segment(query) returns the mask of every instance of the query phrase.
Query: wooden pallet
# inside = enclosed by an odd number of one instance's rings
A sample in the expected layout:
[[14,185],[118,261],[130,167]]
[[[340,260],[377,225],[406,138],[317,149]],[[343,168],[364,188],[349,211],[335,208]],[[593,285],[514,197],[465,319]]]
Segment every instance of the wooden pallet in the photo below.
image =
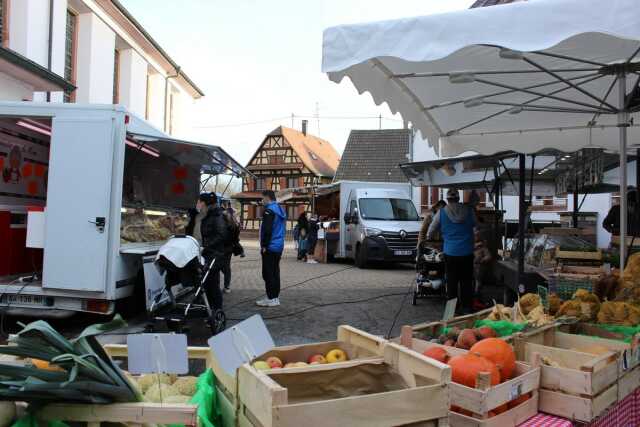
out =
[[[341,425],[353,427],[380,427],[410,425],[429,422],[437,427],[448,426],[449,386],[451,372],[449,367],[397,345],[389,343],[384,345],[383,356],[365,360],[356,360],[335,364],[283,369],[268,371],[258,371],[247,363],[239,369],[238,377],[241,425],[265,427],[298,427],[302,426]],[[329,377],[350,378],[362,369],[383,369],[401,377],[404,386],[398,389],[368,394],[358,393],[344,397],[323,399],[316,394],[305,394],[310,390],[314,392],[314,384],[322,383]]]
[[[342,325],[337,328],[337,337],[335,341],[277,347],[264,354],[260,355],[250,362],[251,364],[256,360],[264,360],[268,357],[275,356],[286,362],[293,361],[305,361],[311,356],[317,354],[324,354],[333,349],[343,349],[350,360],[358,360],[381,356],[386,340],[350,326]],[[231,375],[221,368],[214,354],[211,354],[211,367],[218,382],[218,385],[228,398],[232,399],[232,403],[237,406],[237,400],[238,380],[237,375]]]
[[[154,424],[181,424],[187,426],[199,426],[197,412],[199,406],[191,404],[164,404],[143,402],[135,403],[120,403],[103,405],[93,404],[80,404],[64,403],[48,405],[36,412],[37,419],[43,421],[87,422],[88,427],[97,427],[104,423],[119,423],[129,425]],[[211,352],[208,347],[188,347],[188,359],[204,360],[207,368],[210,366]],[[104,350],[113,358],[122,358],[128,356],[128,349],[126,345],[105,345]]]
[[[461,408],[473,412],[478,417],[470,417],[450,411],[450,422],[452,426],[476,426],[491,427],[495,426],[514,427],[537,413],[537,391],[539,387],[541,371],[540,367],[517,362],[516,367],[515,378],[495,386],[490,386],[490,379],[488,374],[479,374],[478,387],[474,389],[460,384],[450,383],[451,402]],[[452,356],[466,354],[467,350],[436,344],[412,337],[412,328],[406,325],[402,330],[400,343],[420,355],[430,347],[439,347],[444,349]],[[532,393],[532,397],[522,404],[495,417],[488,418],[490,411],[515,399],[527,393]]]

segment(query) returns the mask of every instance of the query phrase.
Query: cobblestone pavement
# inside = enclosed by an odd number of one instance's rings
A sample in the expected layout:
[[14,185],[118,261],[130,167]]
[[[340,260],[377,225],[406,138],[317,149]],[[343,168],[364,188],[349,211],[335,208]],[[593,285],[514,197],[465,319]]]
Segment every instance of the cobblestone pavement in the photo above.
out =
[[[260,308],[255,305],[255,300],[264,295],[264,284],[261,277],[261,266],[258,249],[248,248],[246,258],[234,258],[232,266],[232,293],[224,295],[224,307],[231,324],[257,313],[262,315],[276,343],[282,345],[335,339],[337,325],[348,324],[378,335],[387,334],[395,316],[399,312],[392,336],[398,335],[400,326],[440,318],[443,310],[443,301],[420,299],[417,306],[411,306],[410,288],[415,276],[413,264],[375,266],[363,270],[355,268],[351,263],[344,262],[327,264],[306,264],[296,260],[294,249],[287,249],[281,262],[281,306],[276,308]],[[196,328],[190,335],[190,339],[195,345],[208,336],[206,329]]]
[[[264,296],[264,283],[261,276],[261,263],[257,243],[249,241],[245,243],[246,258],[234,257],[232,263],[232,292],[224,295],[224,309],[229,320],[227,326],[256,314],[262,315],[277,345],[283,345],[332,340],[336,338],[337,326],[347,324],[377,335],[387,335],[397,313],[397,320],[391,335],[398,336],[401,325],[418,323],[441,318],[444,305],[443,300],[431,299],[420,299],[416,307],[411,304],[411,286],[415,277],[414,265],[407,264],[371,266],[367,269],[357,269],[348,261],[325,264],[308,264],[297,261],[292,244],[287,246],[281,262],[281,306],[276,308],[261,308],[255,305],[256,300]],[[148,322],[145,314],[129,319],[127,329],[100,338],[105,343],[122,343],[126,341],[126,335],[143,331]],[[72,319],[52,322],[55,326],[68,335],[75,335],[87,325],[102,320],[89,316],[77,316]],[[202,321],[192,322],[188,335],[190,345],[205,345],[210,336],[210,331]]]

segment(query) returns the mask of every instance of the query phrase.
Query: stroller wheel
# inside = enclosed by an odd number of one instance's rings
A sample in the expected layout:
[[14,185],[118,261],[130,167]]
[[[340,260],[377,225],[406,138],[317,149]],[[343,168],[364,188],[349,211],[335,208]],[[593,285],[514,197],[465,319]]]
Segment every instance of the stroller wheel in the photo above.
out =
[[223,310],[219,309],[214,311],[213,315],[209,318],[208,322],[211,329],[213,335],[216,335],[221,332],[226,328],[226,316]]

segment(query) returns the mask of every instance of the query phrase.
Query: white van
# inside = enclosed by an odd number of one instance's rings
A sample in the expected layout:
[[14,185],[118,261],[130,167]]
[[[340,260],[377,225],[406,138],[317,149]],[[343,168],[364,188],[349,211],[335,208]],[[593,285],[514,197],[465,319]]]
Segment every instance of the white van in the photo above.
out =
[[[219,147],[175,140],[119,106],[20,102],[16,103],[0,102],[0,253],[0,306],[11,314],[45,317],[64,317],[76,312],[114,313],[116,301],[138,295],[140,312],[154,299],[162,285],[160,278],[148,276],[154,269],[149,268],[158,249],[169,235],[184,230],[187,209],[194,206],[200,187],[202,174],[228,173],[239,177],[246,171]],[[26,221],[30,211],[43,211],[44,225]],[[38,236],[41,243],[27,245],[27,234]]]
[[383,183],[348,181],[341,181],[318,189],[320,194],[339,193],[339,241],[333,256],[353,259],[358,267],[363,268],[371,262],[379,261],[386,262],[415,262],[418,237],[422,221],[411,198],[411,186],[406,183]]

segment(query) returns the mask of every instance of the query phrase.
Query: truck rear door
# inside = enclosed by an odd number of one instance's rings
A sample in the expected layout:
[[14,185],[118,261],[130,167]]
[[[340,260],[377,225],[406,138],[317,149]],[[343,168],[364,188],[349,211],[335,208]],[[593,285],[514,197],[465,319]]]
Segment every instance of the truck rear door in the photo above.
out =
[[52,122],[52,133],[48,181],[43,279],[43,287],[50,288],[100,292],[106,290],[107,256],[110,225],[107,221],[110,212],[114,128],[112,119],[82,119],[54,118]]

